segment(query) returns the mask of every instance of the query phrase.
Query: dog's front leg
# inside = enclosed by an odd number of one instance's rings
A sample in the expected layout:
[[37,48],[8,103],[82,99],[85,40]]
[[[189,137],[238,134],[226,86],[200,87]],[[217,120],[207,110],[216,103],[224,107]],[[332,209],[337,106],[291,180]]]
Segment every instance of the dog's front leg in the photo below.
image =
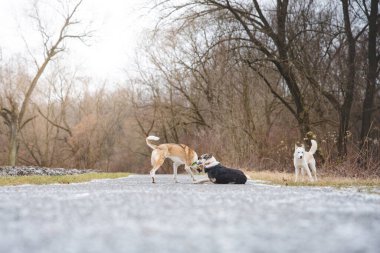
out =
[[197,180],[192,183],[196,184],[200,184],[208,182],[210,182],[209,178],[204,178],[206,179]]
[[196,181],[192,172],[189,166],[185,165],[185,170],[189,173],[191,177],[193,182],[195,182]]
[[301,177],[301,182],[304,182],[305,180],[305,171],[303,167],[300,168],[301,175],[302,179]]
[[298,179],[299,169],[296,165],[295,167],[295,182],[298,182]]
[[311,169],[314,175],[315,181],[317,181],[317,177],[316,168],[315,160],[313,160],[310,164],[310,166],[309,166]]

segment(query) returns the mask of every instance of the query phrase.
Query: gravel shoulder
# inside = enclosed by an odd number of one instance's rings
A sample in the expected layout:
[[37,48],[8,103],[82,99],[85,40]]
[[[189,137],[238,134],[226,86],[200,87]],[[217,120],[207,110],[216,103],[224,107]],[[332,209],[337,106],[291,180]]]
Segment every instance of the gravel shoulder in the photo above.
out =
[[81,184],[0,187],[0,252],[129,252],[297,252],[377,252],[380,247],[380,195],[357,192],[353,190],[313,187],[288,187],[262,184],[258,182],[250,181],[245,185],[215,185],[211,184],[193,185],[188,175],[179,176],[180,183],[174,184],[171,175],[157,175],[157,184],[151,184],[149,176],[133,175],[127,178],[108,180],[100,180]]
[[55,168],[38,167],[34,166],[19,166],[15,167],[11,166],[1,166],[0,169],[0,176],[21,176],[40,175],[53,176],[70,175],[83,174],[88,173],[99,172],[99,171],[87,169],[86,170],[78,169]]

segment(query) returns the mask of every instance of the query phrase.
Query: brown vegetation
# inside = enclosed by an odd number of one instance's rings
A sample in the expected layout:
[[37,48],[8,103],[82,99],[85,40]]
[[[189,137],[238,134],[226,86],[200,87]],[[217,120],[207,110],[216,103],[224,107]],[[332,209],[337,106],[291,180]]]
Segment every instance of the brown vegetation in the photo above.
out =
[[79,183],[86,182],[94,180],[109,179],[128,177],[130,175],[127,173],[84,173],[86,174],[71,175],[49,176],[34,175],[30,176],[10,176],[0,177],[0,186],[18,185],[33,184],[39,185],[46,184],[62,184]]
[[252,178],[256,180],[263,181],[263,183],[267,183],[288,186],[309,186],[318,187],[325,186],[341,188],[342,187],[366,187],[369,192],[373,186],[377,190],[380,185],[380,177],[370,178],[359,178],[353,177],[331,176],[332,175],[326,176],[325,175],[319,176],[318,182],[311,182],[307,179],[306,175],[303,180],[296,182],[294,180],[294,173],[279,172],[267,171],[260,171],[258,172],[249,172],[248,175]]

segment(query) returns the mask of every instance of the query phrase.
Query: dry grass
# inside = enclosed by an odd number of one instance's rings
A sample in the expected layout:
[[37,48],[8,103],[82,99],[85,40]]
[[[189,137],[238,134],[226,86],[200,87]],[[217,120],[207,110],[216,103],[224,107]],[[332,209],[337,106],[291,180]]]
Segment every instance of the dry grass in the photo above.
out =
[[12,185],[33,184],[41,185],[42,184],[55,184],[53,183],[64,184],[77,183],[90,181],[96,179],[112,179],[116,178],[127,177],[130,173],[87,173],[83,174],[72,175],[54,176],[12,176],[0,177],[0,186]]
[[294,182],[294,174],[281,172],[260,171],[258,172],[251,171],[246,173],[254,180],[259,180],[268,181],[269,183],[290,186],[327,186],[340,188],[341,187],[380,187],[380,178],[359,178],[343,177],[323,176],[319,176],[318,181],[316,182],[308,182],[306,175],[303,181],[301,175],[299,182]]

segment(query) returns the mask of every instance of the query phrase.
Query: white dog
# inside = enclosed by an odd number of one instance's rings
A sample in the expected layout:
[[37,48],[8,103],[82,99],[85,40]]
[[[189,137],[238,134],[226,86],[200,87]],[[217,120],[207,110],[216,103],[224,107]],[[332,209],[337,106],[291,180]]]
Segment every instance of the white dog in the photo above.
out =
[[153,141],[157,141],[161,138],[154,136],[147,136],[146,141],[147,145],[153,149],[151,157],[151,162],[153,167],[149,174],[152,178],[152,183],[155,183],[155,173],[161,166],[166,158],[172,159],[173,163],[173,170],[174,180],[177,184],[177,169],[180,165],[185,164],[185,169],[190,175],[193,181],[196,181],[191,170],[194,166],[195,168],[198,158],[197,153],[192,149],[185,145],[181,144],[177,144],[169,143],[157,145],[150,142]]
[[317,181],[316,166],[316,162],[313,155],[314,155],[317,150],[317,143],[315,140],[311,140],[312,145],[309,151],[310,152],[306,152],[304,146],[299,147],[295,145],[294,159],[295,175],[295,182],[299,181],[298,180],[299,169],[301,169],[302,176],[304,175],[304,171],[306,171],[310,181],[313,182],[314,180],[311,174],[309,167],[312,169],[314,175],[315,181]]

